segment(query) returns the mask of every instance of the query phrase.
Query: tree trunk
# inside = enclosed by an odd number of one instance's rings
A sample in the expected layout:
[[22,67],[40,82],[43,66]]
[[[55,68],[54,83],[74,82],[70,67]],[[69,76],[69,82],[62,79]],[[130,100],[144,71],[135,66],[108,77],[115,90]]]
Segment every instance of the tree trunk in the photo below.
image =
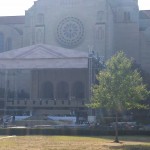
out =
[[118,113],[116,111],[116,116],[115,129],[115,138],[114,142],[119,143],[118,132]]

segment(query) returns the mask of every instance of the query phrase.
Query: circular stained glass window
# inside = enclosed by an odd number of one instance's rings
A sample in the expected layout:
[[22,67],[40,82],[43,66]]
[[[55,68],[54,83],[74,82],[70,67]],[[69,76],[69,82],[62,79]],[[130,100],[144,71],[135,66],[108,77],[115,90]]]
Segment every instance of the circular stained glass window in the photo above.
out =
[[57,39],[59,43],[63,46],[68,48],[72,48],[78,45],[82,42],[84,35],[84,27],[82,23],[79,19],[72,17],[68,17],[64,19],[59,23],[59,24],[57,28]]

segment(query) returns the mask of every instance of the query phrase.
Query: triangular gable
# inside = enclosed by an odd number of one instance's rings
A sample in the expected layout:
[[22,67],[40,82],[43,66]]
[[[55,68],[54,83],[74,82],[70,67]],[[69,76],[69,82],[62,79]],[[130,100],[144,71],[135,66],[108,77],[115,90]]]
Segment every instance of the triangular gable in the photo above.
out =
[[65,49],[60,47],[56,47],[48,45],[42,44],[38,44],[36,45],[35,45],[18,49],[11,50],[6,52],[0,53],[0,59],[38,59],[55,58],[65,58],[84,57],[88,57],[88,53],[84,52],[76,51],[78,50]]
[[0,69],[45,69],[67,68],[88,68],[88,53],[75,50],[66,49],[58,47],[51,46],[42,44],[37,44],[39,45],[35,45],[18,49],[12,50],[6,52],[0,53]]
[[35,48],[30,49],[27,51],[23,53],[16,55],[15,59],[16,58],[22,58],[26,59],[24,58],[29,59],[27,58],[31,59],[44,58],[42,59],[47,58],[60,58],[65,57],[64,55],[60,53],[56,53],[56,52],[50,49],[48,49],[42,46],[42,45],[38,45],[34,47]]

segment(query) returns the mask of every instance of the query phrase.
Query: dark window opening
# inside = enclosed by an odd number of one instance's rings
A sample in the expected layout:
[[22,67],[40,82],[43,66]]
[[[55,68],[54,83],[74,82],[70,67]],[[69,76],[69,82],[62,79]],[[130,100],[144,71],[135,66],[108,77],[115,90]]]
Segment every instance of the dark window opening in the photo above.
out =
[[40,101],[40,105],[42,105],[42,101]]
[[42,98],[49,99],[53,99],[54,98],[54,94],[52,93],[54,92],[53,88],[53,84],[50,82],[45,82],[42,87]]
[[25,101],[24,104],[27,105],[27,101]]
[[20,89],[22,90],[18,92],[18,98],[21,99],[26,99],[27,98],[28,100],[29,96],[29,93],[28,93],[22,89]]
[[130,22],[131,20],[130,12],[124,12],[124,21],[126,22]]
[[84,88],[84,84],[82,82],[78,81],[79,82],[75,82],[73,86],[73,91],[72,89],[73,93],[73,97],[75,97],[77,99],[81,99],[85,98],[85,95],[84,90],[85,92]]
[[57,87],[57,95],[58,99],[69,99],[69,87],[67,82],[60,82]]

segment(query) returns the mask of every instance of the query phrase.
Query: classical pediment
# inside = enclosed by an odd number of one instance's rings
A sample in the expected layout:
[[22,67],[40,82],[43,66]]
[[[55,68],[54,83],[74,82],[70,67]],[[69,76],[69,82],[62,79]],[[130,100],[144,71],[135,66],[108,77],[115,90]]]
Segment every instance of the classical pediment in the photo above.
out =
[[87,52],[83,52],[76,50],[65,49],[60,47],[56,47],[48,45],[40,44],[36,44],[38,45],[35,45],[18,49],[11,50],[6,52],[0,53],[0,69],[42,69],[47,68],[51,69],[60,68],[88,68],[88,54]]
[[83,57],[88,57],[88,53],[87,52],[83,52],[75,50],[67,49],[59,47],[52,46],[43,44],[38,44],[36,45],[30,46],[18,49],[11,50],[6,52],[0,53],[0,59],[39,59],[58,58],[66,58]]

